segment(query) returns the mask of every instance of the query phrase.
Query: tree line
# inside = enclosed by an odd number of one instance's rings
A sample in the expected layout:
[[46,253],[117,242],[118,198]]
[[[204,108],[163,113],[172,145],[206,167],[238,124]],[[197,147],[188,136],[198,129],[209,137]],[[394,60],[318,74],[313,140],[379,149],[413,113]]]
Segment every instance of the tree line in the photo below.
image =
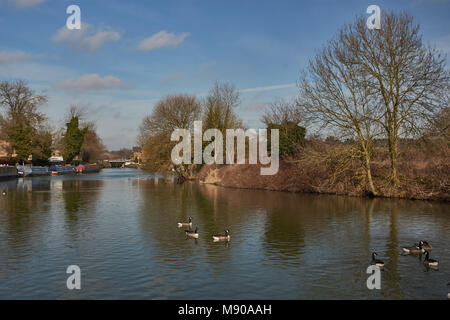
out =
[[96,132],[95,123],[84,120],[84,113],[82,108],[73,105],[68,108],[64,127],[54,129],[49,123],[49,119],[40,109],[48,100],[47,96],[35,92],[22,80],[0,82],[0,139],[9,143],[10,148],[9,153],[15,156],[8,161],[14,163],[28,162],[31,155],[31,162],[35,164],[47,164],[54,150],[60,150],[66,163],[71,163],[76,159],[80,162],[91,162],[101,159],[105,151],[105,147]]
[[[226,129],[246,129],[241,118],[237,114],[235,109],[240,103],[240,93],[233,84],[216,82],[202,101],[194,95],[186,94],[169,94],[157,102],[150,115],[146,116],[141,123],[138,144],[142,147],[144,164],[148,170],[160,172],[169,171],[175,172],[178,178],[182,180],[192,178],[194,173],[203,165],[190,164],[174,165],[171,159],[171,152],[176,143],[171,141],[170,136],[175,129],[182,129],[193,130],[194,121],[202,120],[202,133],[209,129],[217,129],[226,137]],[[280,152],[281,156],[293,153],[297,145],[305,138],[305,128],[298,126],[299,118],[298,112],[293,104],[280,100],[269,106],[262,120],[269,129],[280,129]],[[209,142],[202,141],[202,151]],[[245,145],[248,149],[248,137]]]
[[[408,13],[387,12],[382,15],[381,29],[368,30],[364,16],[357,17],[353,23],[345,24],[315,55],[301,72],[298,83],[299,95],[294,101],[275,101],[267,107],[260,120],[269,129],[280,129],[280,153],[285,160],[302,165],[315,159],[322,165],[328,168],[326,183],[331,183],[343,172],[348,171],[357,176],[360,169],[364,174],[361,179],[368,193],[374,195],[385,194],[388,188],[395,189],[412,181],[399,172],[399,161],[405,162],[413,149],[426,155],[431,148],[442,159],[448,158],[449,142],[449,71],[446,65],[446,57],[436,48],[424,44],[419,26]],[[170,160],[170,151],[174,144],[170,142],[170,132],[177,128],[190,129],[194,120],[203,120],[203,129],[216,128],[223,132],[227,129],[243,128],[242,121],[236,113],[234,108],[240,103],[239,92],[232,84],[216,83],[204,99],[200,100],[195,95],[183,94],[168,95],[158,102],[150,115],[142,121],[138,142],[143,147],[144,157],[152,170],[172,170],[184,175],[190,175],[195,166],[174,168]],[[448,167],[441,160],[439,168],[448,174]],[[317,146],[318,136],[327,137],[321,146]],[[304,139],[308,130],[310,138]]]

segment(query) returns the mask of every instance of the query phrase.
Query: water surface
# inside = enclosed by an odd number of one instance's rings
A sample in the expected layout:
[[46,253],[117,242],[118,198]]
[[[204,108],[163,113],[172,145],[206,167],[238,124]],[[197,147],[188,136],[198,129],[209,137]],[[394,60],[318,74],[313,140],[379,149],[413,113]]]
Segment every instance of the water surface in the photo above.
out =
[[[81,176],[37,177],[0,182],[0,190],[7,190],[7,196],[0,196],[0,299],[317,299],[446,299],[450,280],[450,207],[449,203],[299,194],[254,190],[231,189],[192,183],[179,185],[138,170],[128,169],[105,169],[101,173]],[[401,256],[401,245],[410,245],[421,240],[428,240],[433,246],[432,257],[440,261],[439,271],[424,268],[422,256]],[[367,269],[373,249],[386,264],[382,273],[381,290],[367,290]],[[79,265],[82,275],[82,290],[68,290],[66,268],[70,265]],[[176,228],[177,221],[186,221],[190,215],[201,236],[198,240],[186,239],[183,229]],[[212,235],[230,229],[231,243],[213,243]]]

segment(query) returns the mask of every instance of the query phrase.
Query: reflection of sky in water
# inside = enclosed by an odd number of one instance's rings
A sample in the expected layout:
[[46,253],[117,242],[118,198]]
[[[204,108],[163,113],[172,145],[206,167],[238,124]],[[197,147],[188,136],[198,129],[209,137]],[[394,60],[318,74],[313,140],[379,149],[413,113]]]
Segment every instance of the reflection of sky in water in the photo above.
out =
[[[0,298],[200,298],[285,299],[344,298],[368,299],[377,298],[445,298],[450,277],[448,246],[450,239],[449,203],[359,198],[234,189],[191,183],[180,185],[141,171],[126,169],[112,169],[89,175],[27,178],[0,182],[0,189],[6,189],[9,194],[0,198]],[[401,246],[410,244],[427,239],[433,246],[432,257],[440,260],[440,271],[425,270],[419,257],[400,256]],[[387,265],[382,273],[382,291],[370,291],[366,288],[367,270],[372,250],[376,250]],[[82,270],[82,291],[75,293],[65,289],[65,268],[70,264],[78,264]],[[186,239],[183,228],[175,228],[178,221],[186,221],[189,216],[193,216],[193,227],[199,226],[199,240]],[[211,236],[226,229],[230,229],[231,243],[214,243]]]

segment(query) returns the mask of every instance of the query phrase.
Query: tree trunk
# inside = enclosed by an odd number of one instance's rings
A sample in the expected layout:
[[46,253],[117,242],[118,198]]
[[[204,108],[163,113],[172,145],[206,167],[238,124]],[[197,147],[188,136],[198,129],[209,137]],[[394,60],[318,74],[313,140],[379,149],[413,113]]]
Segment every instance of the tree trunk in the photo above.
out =
[[376,197],[377,193],[373,182],[371,171],[370,160],[369,156],[366,151],[365,154],[365,161],[366,161],[365,165],[366,169],[366,173],[368,180],[370,191],[374,197],[375,195]]
[[398,177],[397,168],[398,148],[398,144],[397,140],[395,136],[390,136],[389,139],[389,152],[390,156],[391,174],[391,181],[394,187],[396,187],[399,185],[399,181]]

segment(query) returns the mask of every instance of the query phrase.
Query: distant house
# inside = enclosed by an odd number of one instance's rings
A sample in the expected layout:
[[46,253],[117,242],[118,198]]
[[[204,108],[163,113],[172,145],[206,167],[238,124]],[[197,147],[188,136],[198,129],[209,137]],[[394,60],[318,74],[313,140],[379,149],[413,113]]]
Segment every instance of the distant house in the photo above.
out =
[[49,162],[54,164],[55,163],[60,163],[64,162],[64,161],[61,150],[55,149],[52,152],[51,156],[48,160]]
[[49,162],[54,163],[59,163],[64,161],[63,157],[61,156],[51,156],[48,160]]

